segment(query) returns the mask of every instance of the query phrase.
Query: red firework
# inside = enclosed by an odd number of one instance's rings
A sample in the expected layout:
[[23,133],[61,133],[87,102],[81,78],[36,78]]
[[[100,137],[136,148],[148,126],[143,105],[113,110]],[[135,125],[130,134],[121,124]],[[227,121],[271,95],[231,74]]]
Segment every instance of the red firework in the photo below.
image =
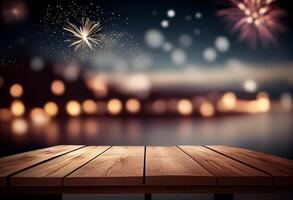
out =
[[278,43],[276,39],[277,35],[281,32],[285,31],[285,27],[281,23],[280,18],[284,16],[286,12],[276,6],[276,0],[229,0],[231,7],[222,9],[223,10],[218,11],[218,15],[224,18],[228,23],[232,24],[232,31],[238,33],[240,41],[247,41],[254,49],[257,45],[258,41],[264,46],[273,45],[277,45]]

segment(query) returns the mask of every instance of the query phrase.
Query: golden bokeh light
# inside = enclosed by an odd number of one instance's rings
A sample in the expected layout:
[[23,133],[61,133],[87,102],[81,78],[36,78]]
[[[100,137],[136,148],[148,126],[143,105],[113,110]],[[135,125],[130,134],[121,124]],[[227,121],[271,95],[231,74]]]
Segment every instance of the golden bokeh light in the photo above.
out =
[[41,126],[47,124],[50,120],[50,118],[45,111],[41,108],[35,108],[31,110],[30,116],[32,121],[34,125]]
[[74,101],[76,100],[73,100],[69,101],[66,105],[66,109],[67,113],[71,116],[76,116],[80,115],[81,111],[81,107],[79,103],[80,102]]
[[122,104],[120,100],[116,99],[112,99],[110,100],[109,100],[107,104],[107,108],[109,113],[115,115],[119,114],[122,110]]
[[25,112],[25,108],[24,104],[20,101],[18,100],[14,100],[11,104],[11,111],[14,116],[22,116]]
[[56,103],[52,102],[47,102],[44,106],[44,110],[48,115],[52,117],[57,115],[58,113],[58,107]]
[[11,123],[11,131],[16,134],[20,135],[25,134],[28,130],[28,124],[24,119],[20,118],[16,119],[14,119]]
[[95,101],[91,100],[85,100],[82,104],[82,108],[84,113],[89,114],[95,114],[97,110],[97,106]]
[[225,93],[219,101],[218,104],[218,109],[221,111],[229,111],[233,110],[236,106],[237,100],[237,98],[235,94],[231,92],[226,92],[228,93]]
[[257,99],[258,111],[261,112],[268,112],[270,110],[271,104],[269,99],[269,95],[265,92],[260,92],[259,94],[258,92]]
[[63,82],[60,80],[54,80],[51,84],[51,92],[55,95],[59,96],[64,94],[65,90],[65,86]]
[[203,117],[211,117],[213,116],[215,112],[214,108],[212,104],[208,102],[205,102],[201,104],[199,109],[200,113]]
[[190,115],[193,111],[193,106],[191,101],[186,99],[183,99],[179,101],[177,105],[177,109],[180,114],[183,115]]
[[0,111],[0,121],[10,121],[12,118],[12,114],[10,110],[6,108],[1,108]]
[[10,95],[15,98],[20,97],[23,95],[23,87],[19,84],[13,84],[10,88]]
[[140,101],[136,99],[129,99],[128,101],[127,99],[126,106],[126,110],[130,113],[138,113],[140,111],[141,105]]

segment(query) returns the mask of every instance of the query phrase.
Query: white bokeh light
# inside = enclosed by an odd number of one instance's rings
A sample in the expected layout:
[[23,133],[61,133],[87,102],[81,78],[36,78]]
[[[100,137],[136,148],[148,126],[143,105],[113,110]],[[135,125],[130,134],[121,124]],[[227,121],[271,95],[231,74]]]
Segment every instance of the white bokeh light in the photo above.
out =
[[229,50],[230,46],[230,42],[229,42],[228,38],[227,38],[223,36],[220,36],[216,38],[215,41],[215,46],[217,50],[221,52],[225,52]]
[[172,18],[176,15],[175,10],[171,9],[167,11],[167,16],[171,18]]
[[163,20],[161,21],[161,25],[164,29],[165,28],[169,27],[169,21],[167,20]]
[[33,71],[39,71],[43,70],[45,64],[42,58],[38,57],[33,58],[30,62],[30,66]]
[[185,63],[187,59],[186,53],[182,50],[180,49],[176,49],[172,51],[171,55],[171,59],[174,64],[181,65]]
[[165,42],[162,47],[165,52],[170,52],[173,48],[172,44],[169,42]]
[[217,53],[215,49],[213,48],[206,48],[203,53],[203,58],[206,60],[204,61],[211,62],[215,61],[217,57]]
[[200,12],[196,12],[195,15],[196,20],[197,19],[201,19],[202,18],[202,14]]
[[246,92],[252,92],[250,93],[255,92],[256,92],[258,88],[257,82],[254,80],[247,80],[243,83],[243,87]]
[[161,31],[155,29],[152,29],[148,30],[145,34],[145,42],[147,45],[148,46],[152,48],[157,48],[161,47],[164,42],[164,36]]
[[181,35],[180,35],[179,39],[179,43],[182,47],[187,48],[185,47],[189,47],[191,46],[193,41],[192,40],[191,36],[187,34],[183,34]]

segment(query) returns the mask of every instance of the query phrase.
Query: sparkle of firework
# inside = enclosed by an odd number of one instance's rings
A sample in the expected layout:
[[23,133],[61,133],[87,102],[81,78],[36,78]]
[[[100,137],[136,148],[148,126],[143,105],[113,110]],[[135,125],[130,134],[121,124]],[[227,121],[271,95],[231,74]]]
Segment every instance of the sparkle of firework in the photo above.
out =
[[239,33],[239,39],[246,41],[254,48],[256,47],[258,42],[265,46],[272,44],[273,45],[277,45],[277,41],[276,38],[279,33],[285,30],[285,27],[281,24],[280,19],[282,17],[287,13],[275,5],[277,0],[228,0],[231,4],[231,8],[225,8],[219,11],[218,10],[218,15],[222,17],[229,23],[233,25],[232,31]]
[[79,25],[78,25],[68,22],[67,26],[63,27],[63,29],[71,33],[72,38],[67,40],[70,44],[69,47],[73,46],[75,51],[82,49],[86,49],[88,46],[92,51],[94,47],[100,46],[101,42],[102,32],[101,34],[102,28],[101,23],[99,22],[92,21],[88,18],[83,18],[80,23]]

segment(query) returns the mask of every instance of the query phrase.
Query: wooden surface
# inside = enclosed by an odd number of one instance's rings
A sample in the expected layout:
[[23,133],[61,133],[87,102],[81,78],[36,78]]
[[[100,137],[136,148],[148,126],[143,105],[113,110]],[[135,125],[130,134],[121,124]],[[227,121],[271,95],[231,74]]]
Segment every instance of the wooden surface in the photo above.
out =
[[259,152],[252,151],[247,149],[233,147],[221,146],[206,146],[209,148],[217,152],[234,159],[239,162],[244,163],[247,165],[271,175],[276,185],[289,185],[287,184],[293,185],[293,161],[263,153]]
[[219,192],[234,189],[240,191],[266,190],[270,191],[277,190],[286,190],[292,191],[292,185],[293,161],[259,152],[234,147],[218,146],[129,146],[88,146],[62,145],[60,146],[52,147],[0,158],[0,176],[1,180],[0,193],[25,188],[41,188],[37,191],[48,190],[61,191],[95,191],[99,192],[106,191],[120,192],[135,191],[159,192],[172,191],[180,192],[180,187],[183,191],[202,191]]
[[178,148],[176,147],[146,147],[146,184],[149,185],[216,185],[216,180],[214,176]]
[[82,147],[83,146],[67,145],[61,145],[59,146],[51,147],[28,152],[26,152],[11,156],[8,156],[0,159],[0,186],[2,186],[6,184],[6,177],[20,171],[35,165],[42,162],[72,151]]
[[144,147],[140,146],[140,147],[133,146],[129,147],[125,146],[114,146],[107,151],[103,154],[90,162],[65,178],[64,181],[64,186],[88,186],[111,185],[143,185],[144,153]]

